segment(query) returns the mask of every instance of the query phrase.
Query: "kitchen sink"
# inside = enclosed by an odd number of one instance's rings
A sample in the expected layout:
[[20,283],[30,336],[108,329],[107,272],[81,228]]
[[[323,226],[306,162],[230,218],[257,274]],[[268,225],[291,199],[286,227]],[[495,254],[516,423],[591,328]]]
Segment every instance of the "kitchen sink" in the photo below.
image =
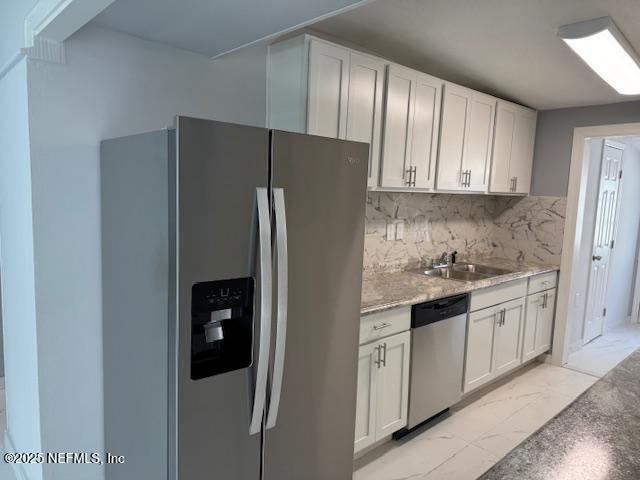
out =
[[418,272],[427,276],[466,282],[471,282],[510,273],[512,271],[487,265],[458,263],[451,266],[447,266],[427,269],[420,269]]
[[475,264],[459,263],[461,264],[453,264],[453,270],[463,272],[470,272],[477,273],[481,275],[491,276],[495,276],[513,273],[509,270],[491,266]]
[[427,276],[436,277],[446,279],[457,280],[462,281],[469,282],[482,279],[487,277],[472,271],[466,271],[445,267],[437,268],[423,270],[422,273]]

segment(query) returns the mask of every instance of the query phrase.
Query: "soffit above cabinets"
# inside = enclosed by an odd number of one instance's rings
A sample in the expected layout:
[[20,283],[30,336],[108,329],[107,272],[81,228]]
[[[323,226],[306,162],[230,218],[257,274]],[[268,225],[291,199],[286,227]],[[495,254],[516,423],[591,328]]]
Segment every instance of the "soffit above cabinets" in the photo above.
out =
[[313,30],[366,48],[394,61],[451,81],[541,110],[548,109],[629,101],[640,97],[619,95],[571,51],[557,35],[558,26],[602,16],[611,16],[636,51],[640,53],[640,5],[637,0],[410,0],[380,0],[315,24]]
[[361,0],[297,0],[293,3],[289,0],[191,0],[187,2],[172,0],[117,0],[95,18],[94,22],[102,26],[145,39],[213,57],[226,53],[238,48],[305,25],[323,18],[368,2]]

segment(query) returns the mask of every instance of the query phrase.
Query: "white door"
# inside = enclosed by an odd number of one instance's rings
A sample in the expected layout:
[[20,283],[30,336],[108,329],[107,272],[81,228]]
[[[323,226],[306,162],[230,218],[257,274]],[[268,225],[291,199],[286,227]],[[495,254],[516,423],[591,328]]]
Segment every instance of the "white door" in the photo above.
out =
[[414,111],[415,83],[415,72],[409,69],[395,65],[388,65],[387,70],[387,86],[385,104],[383,150],[380,186],[384,187],[399,188],[408,188],[409,183],[410,153],[409,149],[412,141],[412,130]]
[[605,142],[603,149],[603,157],[600,175],[599,195],[596,213],[596,221],[591,258],[589,260],[591,264],[587,294],[587,305],[585,316],[583,339],[584,345],[602,334],[604,326],[606,293],[611,244],[613,240],[618,193],[619,179],[622,166],[622,158],[623,150]]
[[516,112],[512,105],[506,102],[498,101],[495,124],[494,141],[491,169],[489,191],[497,193],[512,193],[513,187],[509,170],[510,161],[511,157],[516,118]]
[[494,372],[496,376],[500,375],[511,370],[521,364],[521,339],[524,316],[524,299],[520,298],[502,304],[498,306],[500,311],[499,318],[496,328],[494,347]]
[[307,133],[334,138],[346,139],[347,122],[349,72],[349,50],[315,40],[311,40],[309,53],[308,104]]
[[543,293],[542,304],[541,302],[536,331],[535,342],[536,354],[541,354],[547,352],[551,347],[553,328],[554,315],[555,311],[556,289],[552,289]]
[[355,452],[359,451],[375,442],[376,408],[378,358],[379,345],[375,343],[359,347],[359,353],[356,414],[355,437],[355,443],[354,448]]
[[411,166],[415,168],[414,179],[414,188],[433,188],[435,184],[436,162],[440,117],[442,86],[442,80],[425,74],[418,73],[416,77],[414,114],[411,139]]
[[348,100],[346,140],[364,142],[370,144],[368,187],[374,187],[378,186],[382,117],[384,62],[374,57],[351,52],[350,59],[349,92]]
[[510,166],[510,177],[514,178],[514,193],[528,194],[530,189],[536,127],[537,117],[537,113],[532,110],[524,108],[519,108],[517,112]]
[[467,171],[467,190],[483,192],[487,190],[488,182],[488,172],[491,156],[493,139],[496,98],[477,92],[472,93],[471,104],[463,163],[462,171]]
[[462,169],[464,148],[471,104],[472,91],[456,85],[446,84],[444,88],[441,127],[439,143],[439,151],[436,186],[440,190],[464,190]]
[[381,351],[381,367],[378,373],[377,398],[376,439],[380,439],[406,426],[407,421],[410,353],[410,332],[405,332],[388,337],[380,341]]
[[541,307],[544,302],[544,294],[540,293],[527,296],[526,301],[525,322],[523,338],[522,355],[522,361],[524,362],[533,358],[536,356],[536,339],[537,335],[536,330],[540,321]]
[[496,306],[484,309],[469,314],[464,379],[464,392],[466,393],[484,384],[493,378],[493,362],[494,332],[498,318]]

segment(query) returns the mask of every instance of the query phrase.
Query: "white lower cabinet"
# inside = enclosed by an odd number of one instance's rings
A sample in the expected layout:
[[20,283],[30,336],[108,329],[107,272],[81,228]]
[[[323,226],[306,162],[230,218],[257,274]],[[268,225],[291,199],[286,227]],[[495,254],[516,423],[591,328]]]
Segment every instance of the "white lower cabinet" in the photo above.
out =
[[357,452],[400,429],[406,426],[408,407],[409,372],[410,352],[410,333],[406,331],[379,340],[373,343],[360,346],[359,355],[355,440],[354,450]]
[[552,339],[556,288],[533,294],[527,296],[525,326],[522,351],[522,362],[526,361],[544,353],[550,350]]
[[378,347],[376,343],[359,347],[358,378],[357,385],[356,425],[355,426],[355,451],[358,451],[374,443],[376,435],[376,424],[377,374],[377,357]]
[[524,320],[524,298],[521,297],[470,313],[468,323],[464,383],[463,393],[467,393],[485,384],[495,378],[515,368],[521,364],[521,342]]
[[519,298],[500,305],[502,311],[499,314],[502,320],[497,325],[495,330],[494,353],[494,374],[497,376],[509,371],[521,364],[521,340],[523,331],[524,319],[524,298]]

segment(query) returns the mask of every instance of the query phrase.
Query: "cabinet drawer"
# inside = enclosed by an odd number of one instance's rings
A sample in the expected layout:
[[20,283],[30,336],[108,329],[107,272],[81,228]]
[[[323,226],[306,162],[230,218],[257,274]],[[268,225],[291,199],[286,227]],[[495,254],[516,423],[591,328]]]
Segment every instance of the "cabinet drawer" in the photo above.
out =
[[531,294],[557,287],[557,272],[550,272],[543,274],[537,275],[529,278],[529,284],[528,293]]
[[495,286],[472,292],[471,298],[470,311],[475,311],[514,299],[526,296],[527,292],[527,279],[519,279]]
[[360,345],[394,334],[409,330],[411,323],[411,306],[406,306],[368,315],[361,317],[360,334]]

